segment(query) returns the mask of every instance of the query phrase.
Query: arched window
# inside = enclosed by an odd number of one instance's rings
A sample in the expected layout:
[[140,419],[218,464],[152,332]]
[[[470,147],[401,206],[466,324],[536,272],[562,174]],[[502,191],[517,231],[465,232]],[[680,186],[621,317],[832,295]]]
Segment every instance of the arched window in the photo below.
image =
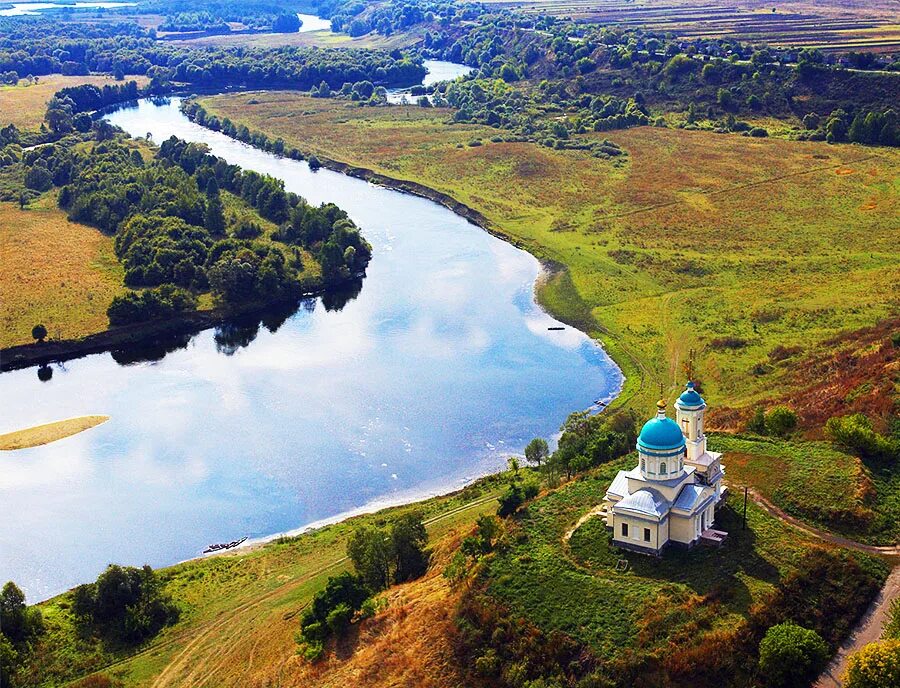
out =
[[642,457],[640,460],[640,467],[641,471],[645,472],[646,470],[646,463],[645,458]]
[[661,461],[659,469],[660,474],[667,474],[667,470],[666,463]]

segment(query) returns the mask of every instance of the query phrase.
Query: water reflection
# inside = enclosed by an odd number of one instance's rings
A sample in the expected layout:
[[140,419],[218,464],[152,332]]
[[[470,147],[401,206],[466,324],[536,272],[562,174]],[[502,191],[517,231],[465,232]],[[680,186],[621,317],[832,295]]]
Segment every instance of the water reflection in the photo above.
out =
[[198,554],[208,543],[279,533],[346,512],[452,488],[501,465],[535,436],[552,437],[569,412],[615,394],[623,378],[604,352],[580,332],[547,330],[559,324],[535,305],[532,289],[540,267],[534,258],[498,240],[437,205],[325,170],[313,174],[305,163],[274,157],[192,124],[181,115],[175,98],[163,107],[145,101],[108,117],[134,135],[164,140],[171,135],[204,143],[230,163],[283,179],[286,187],[313,203],[334,202],[345,208],[372,244],[374,255],[364,282],[319,299],[305,299],[294,312],[268,311],[195,334],[163,338],[142,347],[89,356],[49,368],[53,381],[44,383],[29,369],[0,374],[0,432],[80,415],[109,414],[109,422],[65,440],[0,456],[0,496],[5,526],[0,529],[0,580],[16,579],[33,601],[94,577],[108,563],[165,565]]

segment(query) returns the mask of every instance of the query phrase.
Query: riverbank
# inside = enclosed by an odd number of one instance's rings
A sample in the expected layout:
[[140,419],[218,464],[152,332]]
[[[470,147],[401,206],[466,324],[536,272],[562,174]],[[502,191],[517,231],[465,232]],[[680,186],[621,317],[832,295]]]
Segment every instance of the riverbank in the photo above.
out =
[[76,339],[46,341],[8,347],[0,350],[0,372],[25,368],[70,360],[97,353],[102,353],[121,348],[136,347],[147,344],[156,343],[181,335],[188,335],[220,325],[236,318],[262,314],[274,308],[295,308],[303,298],[312,298],[326,293],[327,289],[323,288],[303,294],[295,300],[266,303],[254,302],[235,307],[192,311],[178,314],[162,322],[158,320],[115,327]]
[[[628,152],[628,156],[605,161],[580,151],[555,150],[528,143],[504,141],[502,131],[480,125],[449,123],[450,110],[413,107],[359,108],[337,99],[315,99],[292,92],[259,92],[203,97],[197,101],[212,115],[266,134],[312,155],[394,180],[383,182],[430,189],[477,213],[484,225],[542,260],[566,267],[539,289],[539,301],[553,314],[601,339],[629,378],[625,391],[638,405],[652,404],[661,384],[671,392],[683,384],[690,352],[694,350],[694,375],[699,376],[708,394],[739,411],[727,417],[732,427],[752,405],[797,385],[790,375],[799,358],[826,350],[829,339],[889,317],[897,257],[889,218],[900,209],[889,189],[900,176],[900,152],[895,150],[727,136],[706,132],[644,127],[605,133]],[[791,206],[790,218],[771,209]]]

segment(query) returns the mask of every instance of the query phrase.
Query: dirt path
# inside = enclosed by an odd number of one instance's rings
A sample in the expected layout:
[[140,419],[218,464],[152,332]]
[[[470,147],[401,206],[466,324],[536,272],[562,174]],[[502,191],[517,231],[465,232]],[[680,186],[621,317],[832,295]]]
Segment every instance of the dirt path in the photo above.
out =
[[877,598],[873,602],[866,614],[861,620],[854,634],[847,639],[816,683],[814,688],[840,688],[842,684],[840,679],[847,667],[849,656],[857,651],[867,644],[878,640],[885,625],[888,621],[888,615],[892,601],[900,598],[900,566],[894,568]]
[[[841,678],[847,667],[849,657],[867,644],[878,640],[888,620],[889,611],[893,601],[900,598],[900,566],[896,566],[887,579],[881,591],[857,625],[855,630],[839,649],[837,653],[817,681],[814,688],[842,688]],[[791,516],[751,488],[749,494],[757,504],[774,516],[796,528],[823,541],[864,552],[889,556],[900,556],[900,546],[874,546],[861,543],[817,529]]]
[[[193,637],[187,645],[176,654],[152,683],[152,688],[165,688],[169,686],[180,685],[185,673],[189,673],[189,678],[210,674],[215,667],[216,653],[211,658],[202,656],[204,644],[220,639],[234,639],[230,636],[240,632],[240,619],[252,613],[267,601],[274,597],[282,596],[306,582],[347,561],[347,557],[342,557],[301,577],[288,582],[269,592],[260,595],[194,630]],[[478,499],[423,521],[426,526],[436,523],[467,510],[478,507],[497,498],[494,494]],[[224,661],[224,655],[219,661]]]
[[788,514],[753,489],[749,488],[749,494],[755,502],[773,516],[818,539],[840,546],[870,553],[891,556],[900,556],[900,545],[888,546],[879,546],[869,545],[823,531],[807,524]]

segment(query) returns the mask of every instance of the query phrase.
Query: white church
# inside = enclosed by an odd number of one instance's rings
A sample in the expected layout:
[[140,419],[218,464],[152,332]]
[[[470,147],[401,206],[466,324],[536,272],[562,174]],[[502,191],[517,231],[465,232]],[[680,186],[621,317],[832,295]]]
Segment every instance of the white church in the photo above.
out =
[[725,490],[722,485],[724,470],[720,453],[708,451],[704,428],[705,401],[695,389],[693,382],[688,382],[685,390],[675,403],[676,421],[666,416],[666,402],[660,400],[656,417],[644,424],[637,441],[639,464],[629,471],[619,471],[606,493],[601,513],[605,513],[606,526],[612,530],[613,542],[618,547],[658,556],[668,546],[690,548],[702,540],[720,545],[727,534],[713,528],[717,507],[723,499]]

